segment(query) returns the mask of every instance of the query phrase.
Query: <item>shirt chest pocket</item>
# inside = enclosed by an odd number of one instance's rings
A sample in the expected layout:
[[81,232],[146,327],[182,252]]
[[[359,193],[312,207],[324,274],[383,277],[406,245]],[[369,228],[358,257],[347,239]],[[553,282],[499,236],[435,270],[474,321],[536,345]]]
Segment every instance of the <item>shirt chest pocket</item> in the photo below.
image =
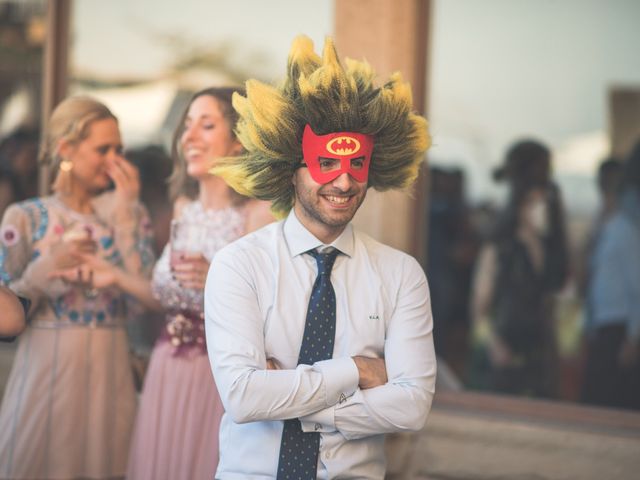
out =
[[382,357],[384,352],[384,345],[386,337],[386,325],[385,321],[386,313],[382,305],[374,303],[365,303],[358,305],[352,305],[350,309],[344,312],[338,311],[336,335],[336,347],[346,354],[351,355],[361,355],[373,357]]
[[[336,323],[333,358],[359,355],[378,357],[383,356],[386,333],[387,310],[381,294],[375,295],[376,289],[364,290],[355,295],[353,291],[349,293],[336,284]],[[295,368],[305,330],[305,323],[308,307],[308,300],[302,296],[289,296],[276,305],[271,302],[265,312],[265,352],[268,358],[279,359],[281,368]]]

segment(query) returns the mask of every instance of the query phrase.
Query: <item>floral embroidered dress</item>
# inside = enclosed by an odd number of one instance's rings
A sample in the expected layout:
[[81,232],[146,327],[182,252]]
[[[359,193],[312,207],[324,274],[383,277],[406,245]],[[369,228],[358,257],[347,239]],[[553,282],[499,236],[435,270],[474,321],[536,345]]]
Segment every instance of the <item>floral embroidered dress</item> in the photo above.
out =
[[[218,461],[218,431],[223,409],[212,375],[204,342],[203,291],[183,289],[172,278],[170,268],[171,246],[167,245],[155,267],[152,282],[154,294],[161,302],[167,313],[165,329],[153,351],[146,376],[133,438],[127,480],[213,479]],[[180,221],[198,223],[204,226],[207,232],[202,254],[210,261],[219,249],[244,234],[246,221],[241,209],[204,210],[200,202],[191,202],[183,208]]]
[[136,399],[128,354],[128,342],[124,326],[129,302],[117,289],[86,290],[46,277],[51,268],[48,252],[52,246],[83,231],[97,242],[98,254],[112,263],[125,266],[136,265],[139,271],[149,270],[153,263],[151,232],[142,206],[135,204],[125,222],[112,211],[112,193],[106,193],[94,203],[95,214],[85,215],[71,210],[55,197],[36,198],[10,206],[5,213],[0,231],[0,281],[20,295],[31,298],[30,325],[21,336],[0,411],[0,479],[61,479],[84,478],[101,479],[123,477],[126,468],[130,436],[136,408]]

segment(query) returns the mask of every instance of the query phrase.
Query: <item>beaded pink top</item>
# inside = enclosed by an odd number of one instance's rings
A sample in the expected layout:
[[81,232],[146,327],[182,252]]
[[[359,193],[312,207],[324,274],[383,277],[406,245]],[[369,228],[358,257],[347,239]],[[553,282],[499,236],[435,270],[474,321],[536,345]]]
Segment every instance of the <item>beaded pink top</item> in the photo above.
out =
[[[166,312],[166,324],[160,336],[160,341],[169,341],[176,349],[175,354],[181,354],[196,348],[202,353],[206,352],[204,332],[204,299],[202,290],[186,289],[181,287],[172,277],[170,267],[171,245],[167,244],[155,266],[152,281],[152,289],[155,298],[159,300]],[[205,226],[208,232],[202,246],[202,252],[205,258],[210,261],[218,250],[243,235],[246,221],[245,217],[240,209],[233,207],[217,210],[205,210],[199,201],[195,201],[183,206],[181,220],[189,222],[196,222]]]

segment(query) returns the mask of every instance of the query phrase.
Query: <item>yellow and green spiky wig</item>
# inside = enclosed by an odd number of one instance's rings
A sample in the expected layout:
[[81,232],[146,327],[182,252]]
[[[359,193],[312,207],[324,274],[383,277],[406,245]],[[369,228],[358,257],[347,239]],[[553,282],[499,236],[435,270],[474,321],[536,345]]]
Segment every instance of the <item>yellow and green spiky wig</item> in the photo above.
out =
[[367,186],[380,190],[408,187],[413,183],[430,142],[426,119],[412,112],[412,97],[410,87],[397,72],[380,88],[373,84],[375,73],[367,63],[346,59],[346,69],[340,63],[332,39],[326,38],[322,59],[314,52],[312,40],[305,36],[299,36],[294,41],[289,55],[287,76],[280,86],[274,87],[252,79],[246,82],[246,97],[234,93],[233,104],[239,115],[237,134],[246,151],[242,156],[222,158],[211,172],[224,178],[231,187],[241,194],[272,202],[272,211],[279,216],[284,216],[293,207],[294,195],[292,178],[303,157],[302,138],[304,128],[307,123],[317,135],[345,131],[356,132],[373,136],[374,144]]

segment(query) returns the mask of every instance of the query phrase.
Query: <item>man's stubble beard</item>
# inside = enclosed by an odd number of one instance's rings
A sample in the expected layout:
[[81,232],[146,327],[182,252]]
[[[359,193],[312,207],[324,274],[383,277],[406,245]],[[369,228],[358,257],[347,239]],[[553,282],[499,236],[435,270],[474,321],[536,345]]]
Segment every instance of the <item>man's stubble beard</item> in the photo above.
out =
[[348,214],[346,217],[334,218],[328,215],[324,215],[322,210],[319,206],[321,201],[322,201],[319,194],[314,197],[317,201],[315,203],[306,201],[307,197],[306,195],[300,196],[296,190],[295,202],[299,203],[306,216],[322,224],[332,228],[338,228],[345,227],[353,218],[364,201],[366,197],[367,190],[364,190],[364,194],[359,199],[357,204],[354,209],[344,213]]

